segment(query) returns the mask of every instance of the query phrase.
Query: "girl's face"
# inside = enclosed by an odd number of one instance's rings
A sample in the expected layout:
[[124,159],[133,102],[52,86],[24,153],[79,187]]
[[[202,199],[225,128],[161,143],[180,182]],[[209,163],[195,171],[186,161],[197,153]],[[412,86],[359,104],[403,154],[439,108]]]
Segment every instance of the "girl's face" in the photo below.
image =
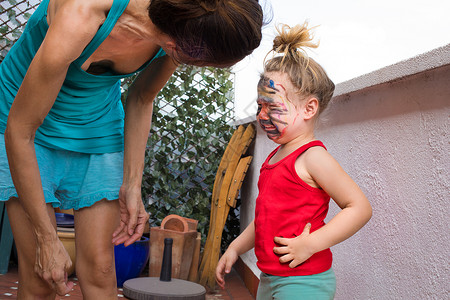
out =
[[297,130],[300,123],[300,113],[292,100],[288,98],[288,94],[297,98],[294,87],[286,75],[278,72],[271,72],[263,75],[258,84],[258,96],[257,100],[258,108],[256,117],[258,122],[261,127],[267,134],[270,139],[280,144],[284,144],[294,138],[296,133],[293,129]]

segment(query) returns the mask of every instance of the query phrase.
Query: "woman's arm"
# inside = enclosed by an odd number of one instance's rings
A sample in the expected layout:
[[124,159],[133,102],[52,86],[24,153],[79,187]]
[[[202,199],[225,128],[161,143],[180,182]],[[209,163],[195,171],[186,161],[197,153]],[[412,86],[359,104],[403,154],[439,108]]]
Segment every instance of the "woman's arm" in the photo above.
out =
[[[42,256],[37,257],[42,268],[37,272],[52,285],[56,284],[58,294],[64,294],[68,289],[64,281],[64,268],[71,260],[67,257],[53,257],[52,253],[61,253],[58,249],[63,247],[58,239],[47,212],[34,147],[34,138],[36,130],[42,123],[52,106],[65,78],[69,64],[78,57],[94,35],[101,21],[101,17],[96,14],[92,14],[87,11],[73,10],[68,7],[62,7],[54,17],[44,40],[30,65],[25,77],[12,105],[9,115],[5,132],[5,142],[11,173],[21,204],[27,213],[33,225],[37,240],[37,246]],[[55,269],[51,266],[55,264],[51,259],[56,261]],[[52,269],[57,271],[52,273]]]
[[177,67],[177,66],[169,56],[165,56],[155,59],[144,71],[140,73],[129,89],[126,105],[125,122],[124,178],[122,186],[120,190],[119,197],[121,216],[121,223],[113,235],[113,243],[117,244],[124,243],[126,246],[136,241],[142,236],[145,225],[149,217],[144,207],[141,196],[141,185],[144,166],[145,151],[150,130],[153,107],[153,102],[158,93],[162,89]]
[[307,171],[313,179],[337,204],[342,210],[335,216],[324,226],[310,234],[309,232],[310,224],[306,226],[304,232],[298,237],[291,239],[287,239],[276,237],[275,242],[286,246],[282,247],[275,247],[274,252],[278,254],[285,254],[280,258],[280,262],[284,263],[291,262],[289,266],[294,267],[303,262],[315,253],[331,247],[343,241],[353,235],[367,223],[371,217],[372,213],[371,205],[359,187],[342,168],[338,163],[326,150],[321,147],[314,147],[305,152],[304,163]]

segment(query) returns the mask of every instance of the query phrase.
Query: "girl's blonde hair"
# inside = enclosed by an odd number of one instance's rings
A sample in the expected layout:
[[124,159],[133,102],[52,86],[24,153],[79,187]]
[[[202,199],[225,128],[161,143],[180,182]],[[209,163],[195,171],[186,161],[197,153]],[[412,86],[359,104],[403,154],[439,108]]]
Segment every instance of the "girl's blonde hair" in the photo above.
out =
[[324,70],[321,65],[307,55],[304,48],[317,48],[318,44],[313,42],[313,37],[311,33],[311,29],[306,28],[308,25],[306,21],[303,25],[298,25],[291,27],[285,24],[280,25],[277,29],[278,33],[273,42],[273,48],[268,54],[273,53],[274,57],[264,62],[264,72],[279,72],[286,73],[302,97],[315,96],[319,102],[319,113],[325,110],[333,94],[335,86]]

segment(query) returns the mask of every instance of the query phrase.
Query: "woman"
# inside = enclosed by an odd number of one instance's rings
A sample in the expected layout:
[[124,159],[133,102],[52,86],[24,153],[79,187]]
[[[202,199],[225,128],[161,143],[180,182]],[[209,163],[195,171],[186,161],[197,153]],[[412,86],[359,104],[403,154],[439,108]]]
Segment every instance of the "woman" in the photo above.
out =
[[[148,218],[141,199],[141,185],[145,147],[150,127],[153,100],[180,63],[202,66],[230,66],[248,55],[259,45],[261,37],[262,12],[257,0],[151,0],[54,0],[44,0],[29,21],[23,34],[10,51],[0,67],[0,200],[5,201],[18,251],[19,263],[19,285],[18,298],[54,299],[55,293],[63,295],[72,289],[73,283],[67,281],[66,271],[72,262],[57,236],[53,207],[75,208],[76,253],[76,268],[83,295],[87,299],[117,299],[114,266],[113,245],[123,243],[129,245],[140,238]],[[120,78],[130,76],[137,71],[141,72],[129,90],[125,116],[120,102]]]

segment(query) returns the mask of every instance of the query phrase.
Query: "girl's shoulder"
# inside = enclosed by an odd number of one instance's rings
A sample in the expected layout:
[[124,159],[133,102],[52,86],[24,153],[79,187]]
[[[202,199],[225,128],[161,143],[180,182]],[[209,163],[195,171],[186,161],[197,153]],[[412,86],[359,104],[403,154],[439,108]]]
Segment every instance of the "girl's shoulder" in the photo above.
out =
[[313,141],[303,145],[296,150],[297,154],[298,155],[296,160],[314,161],[323,157],[324,156],[330,156],[325,146],[321,141],[317,140]]
[[303,161],[307,169],[311,168],[315,168],[325,166],[330,160],[334,160],[334,159],[330,153],[329,153],[325,147],[321,146],[315,146],[311,147],[306,151],[300,157]]
[[299,163],[307,174],[319,185],[321,186],[326,183],[324,180],[325,178],[330,179],[341,174],[342,168],[338,162],[325,148],[321,147],[312,147],[302,155],[302,159]]
[[320,188],[320,185],[316,181],[313,174],[319,168],[321,168],[323,161],[327,161],[331,156],[323,145],[318,144],[310,147],[298,156],[295,161],[295,170],[298,176],[306,183],[311,186],[316,188]]
[[309,158],[313,158],[317,156],[328,155],[330,155],[327,150],[325,146],[321,143],[320,144],[314,145],[308,148],[303,154],[304,156]]

